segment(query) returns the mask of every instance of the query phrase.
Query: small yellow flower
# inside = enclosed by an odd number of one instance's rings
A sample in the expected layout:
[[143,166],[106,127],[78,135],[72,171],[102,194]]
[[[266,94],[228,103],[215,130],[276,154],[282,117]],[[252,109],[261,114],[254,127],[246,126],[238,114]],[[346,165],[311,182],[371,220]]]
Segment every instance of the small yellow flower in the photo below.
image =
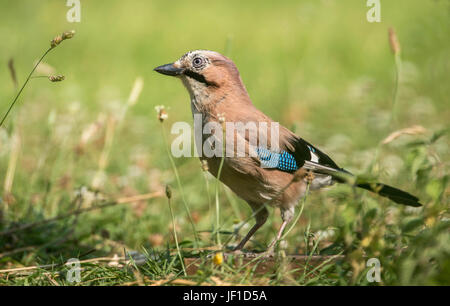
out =
[[370,245],[372,238],[370,237],[365,237],[361,242],[361,246],[364,247],[368,247]]
[[221,252],[217,253],[216,253],[213,258],[213,263],[217,265],[221,265],[223,262],[223,253]]
[[427,218],[426,217],[425,223],[427,227],[432,227],[434,224],[436,220],[435,217],[431,216]]

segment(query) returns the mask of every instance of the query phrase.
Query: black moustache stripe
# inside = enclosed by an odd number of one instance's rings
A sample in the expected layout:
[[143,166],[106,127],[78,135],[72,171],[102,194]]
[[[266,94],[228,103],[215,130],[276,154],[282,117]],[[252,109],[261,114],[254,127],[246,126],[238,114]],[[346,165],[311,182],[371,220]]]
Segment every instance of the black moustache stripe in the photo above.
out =
[[213,86],[216,84],[208,82],[203,75],[200,74],[190,70],[185,70],[184,73],[185,75],[198,81],[207,85],[208,86]]

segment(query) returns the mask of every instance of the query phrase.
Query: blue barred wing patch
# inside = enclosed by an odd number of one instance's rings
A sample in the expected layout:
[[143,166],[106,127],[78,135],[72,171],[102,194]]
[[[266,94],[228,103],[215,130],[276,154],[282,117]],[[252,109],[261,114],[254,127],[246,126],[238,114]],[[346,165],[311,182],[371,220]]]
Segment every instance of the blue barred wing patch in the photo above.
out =
[[265,168],[275,168],[280,170],[289,172],[298,170],[298,167],[296,161],[293,155],[292,155],[287,152],[283,151],[279,153],[271,151],[265,148],[257,147],[256,149],[258,157],[261,162],[261,166]]

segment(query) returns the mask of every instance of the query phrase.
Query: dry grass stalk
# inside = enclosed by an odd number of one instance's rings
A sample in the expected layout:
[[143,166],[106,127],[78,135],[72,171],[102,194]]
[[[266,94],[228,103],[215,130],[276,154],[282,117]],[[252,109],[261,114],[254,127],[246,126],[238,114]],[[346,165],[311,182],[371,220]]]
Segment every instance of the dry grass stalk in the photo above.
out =
[[[134,259],[127,259],[123,256],[119,256],[116,254],[112,257],[102,257],[92,258],[83,260],[79,260],[80,264],[87,263],[100,263],[105,262],[109,266],[122,267],[130,264],[133,262],[139,265],[140,263],[135,261]],[[12,268],[0,270],[0,274],[11,274],[9,273],[18,274],[22,274],[26,275],[30,274],[25,272],[27,272],[39,269],[49,269],[65,265],[63,264],[50,264],[46,265],[37,265],[25,267]],[[129,256],[126,257],[129,258]]]
[[[61,264],[50,264],[46,265],[38,265],[26,267],[14,268],[0,270],[0,274],[13,273],[20,273],[28,271],[31,271],[39,269],[48,269],[53,268],[59,266],[61,266]],[[80,264],[85,263],[91,263],[108,262],[108,263],[119,260],[120,261],[125,261],[125,257],[99,257],[97,258],[88,259],[84,260],[80,260]]]
[[105,144],[102,151],[99,162],[99,167],[95,176],[91,184],[94,189],[98,189],[102,187],[104,182],[104,171],[109,161],[109,154],[113,143],[114,135],[117,129],[117,124],[120,128],[124,120],[125,116],[127,112],[130,107],[135,105],[139,97],[143,87],[143,79],[139,76],[135,81],[126,104],[124,106],[119,114],[115,116],[111,114],[108,119],[106,129]]
[[6,194],[10,194],[12,189],[15,174],[19,153],[20,155],[21,140],[20,136],[18,132],[15,132],[12,137],[11,146],[11,150],[10,157],[6,174],[4,185],[4,193]]
[[109,116],[106,127],[105,143],[99,159],[99,166],[91,184],[94,189],[99,189],[103,186],[104,180],[104,171],[108,163],[109,159],[109,154],[112,147],[113,139],[116,126],[116,120],[113,116]]
[[139,195],[128,197],[123,197],[116,200],[116,203],[120,204],[125,203],[130,203],[138,201],[146,200],[157,197],[163,196],[163,193],[161,192],[155,192],[151,193]]
[[428,131],[425,128],[419,125],[415,125],[410,127],[399,130],[396,131],[392,133],[382,141],[382,144],[387,144],[393,141],[403,135],[419,135],[424,134]]
[[389,39],[389,43],[392,51],[394,55],[396,73],[395,76],[395,80],[393,98],[391,116],[391,124],[397,120],[397,109],[398,89],[399,87],[402,68],[402,63],[400,54],[400,50],[401,50],[399,41],[395,31],[393,28],[389,28],[388,33]]
[[48,273],[44,274],[49,281],[55,286],[60,286],[59,283],[54,280],[50,275],[51,274],[46,274]]
[[144,83],[142,77],[137,77],[134,83],[131,91],[129,96],[127,104],[130,106],[131,106],[135,105],[142,91]]
[[100,113],[96,121],[90,124],[85,128],[84,129],[81,135],[80,140],[78,146],[83,147],[98,134],[101,129],[104,125],[106,120],[106,116],[102,113]]

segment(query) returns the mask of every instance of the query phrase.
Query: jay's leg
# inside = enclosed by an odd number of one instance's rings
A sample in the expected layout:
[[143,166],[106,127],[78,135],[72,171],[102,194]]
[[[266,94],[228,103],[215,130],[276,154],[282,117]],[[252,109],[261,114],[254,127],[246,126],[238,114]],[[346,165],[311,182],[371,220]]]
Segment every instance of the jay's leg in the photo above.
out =
[[266,252],[268,253],[272,252],[276,244],[281,238],[284,230],[287,224],[293,219],[294,213],[294,206],[291,207],[287,209],[285,209],[281,208],[281,215],[283,222],[278,232],[276,237],[271,243],[268,248]]
[[268,217],[268,211],[266,207],[264,206],[251,203],[249,203],[252,209],[255,214],[255,218],[256,222],[255,224],[234,250],[234,251],[238,251],[242,249],[247,242],[262,225],[264,225]]

